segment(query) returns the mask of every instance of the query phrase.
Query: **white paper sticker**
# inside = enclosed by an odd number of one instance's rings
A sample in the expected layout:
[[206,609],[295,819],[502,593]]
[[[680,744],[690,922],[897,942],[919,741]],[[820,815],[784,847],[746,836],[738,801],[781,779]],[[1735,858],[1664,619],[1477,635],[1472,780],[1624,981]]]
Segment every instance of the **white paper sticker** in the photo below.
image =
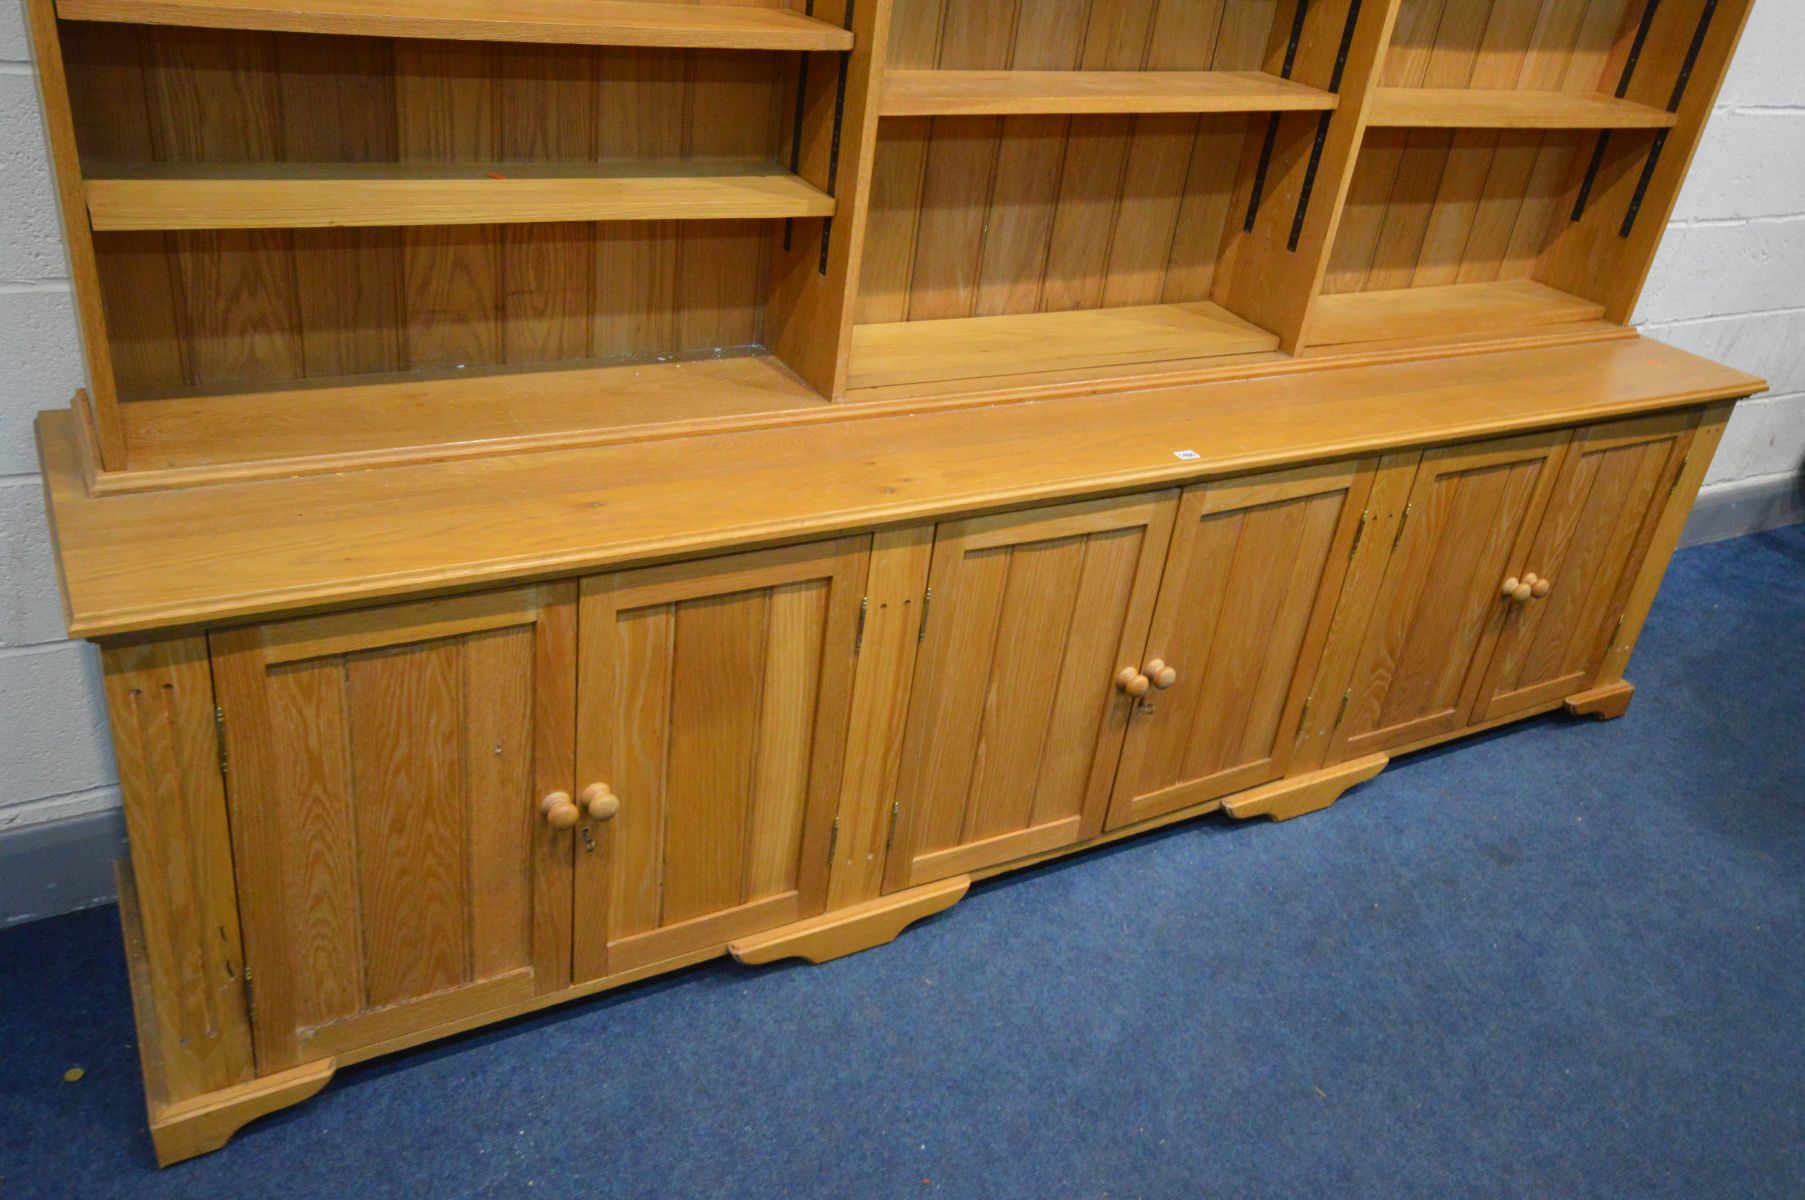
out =
[[1182,461],[1194,461],[1201,458],[1200,453],[1189,449],[1174,451],[1174,457]]

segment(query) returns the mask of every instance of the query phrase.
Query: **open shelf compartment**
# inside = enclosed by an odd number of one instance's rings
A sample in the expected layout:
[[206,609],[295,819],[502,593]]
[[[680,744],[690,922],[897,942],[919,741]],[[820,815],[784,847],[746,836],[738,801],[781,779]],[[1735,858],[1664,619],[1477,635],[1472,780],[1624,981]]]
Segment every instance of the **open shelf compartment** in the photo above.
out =
[[605,442],[712,429],[741,428],[832,406],[771,354],[748,350],[598,365],[427,371],[311,381],[287,387],[210,393],[186,391],[128,400],[121,409],[133,450],[133,470],[109,490],[132,490],[200,479],[250,478]]
[[1603,306],[1529,279],[1367,291],[1323,296],[1318,300],[1309,335],[1311,347],[1342,352],[1360,345],[1434,338],[1459,339],[1598,321],[1603,315]]

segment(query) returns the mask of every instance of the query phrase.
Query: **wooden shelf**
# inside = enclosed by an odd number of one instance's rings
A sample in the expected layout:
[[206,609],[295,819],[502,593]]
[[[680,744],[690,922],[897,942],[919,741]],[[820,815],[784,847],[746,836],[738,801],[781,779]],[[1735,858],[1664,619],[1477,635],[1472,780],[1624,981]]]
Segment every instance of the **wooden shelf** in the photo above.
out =
[[135,398],[122,404],[122,415],[133,445],[134,470],[103,481],[102,491],[129,491],[191,483],[329,471],[358,466],[439,460],[505,451],[636,439],[637,431],[667,437],[702,428],[745,426],[742,418],[769,417],[828,407],[828,402],[771,355],[750,348],[742,352],[653,361],[542,369],[448,371],[355,377],[273,390]]
[[1676,125],[1676,114],[1604,95],[1581,92],[1382,87],[1376,90],[1369,110],[1368,125],[1379,127],[1407,127],[1559,129],[1666,128]]
[[990,71],[906,70],[889,72],[885,79],[879,112],[889,116],[922,115],[1152,113],[1254,112],[1288,110],[1327,110],[1337,107],[1336,95],[1260,72],[1090,71]]
[[1071,368],[1195,359],[1276,350],[1280,339],[1209,301],[1167,305],[860,325],[853,332],[849,386],[854,389],[899,384],[994,377]]
[[1497,331],[1593,321],[1603,316],[1603,306],[1530,280],[1511,281],[1347,293],[1321,296],[1306,335],[1311,347],[1343,346],[1427,337],[1459,338]]
[[432,164],[354,164],[150,165],[99,169],[84,185],[91,221],[96,231],[476,224],[575,221],[823,217],[834,213],[834,198],[774,164],[713,160],[688,160],[655,164],[634,163],[588,167],[553,164],[444,165]]
[[57,0],[57,14],[65,20],[98,21],[352,35],[573,44],[773,50],[835,51],[851,49],[853,36],[848,31],[788,9],[642,2],[638,0],[169,0]]

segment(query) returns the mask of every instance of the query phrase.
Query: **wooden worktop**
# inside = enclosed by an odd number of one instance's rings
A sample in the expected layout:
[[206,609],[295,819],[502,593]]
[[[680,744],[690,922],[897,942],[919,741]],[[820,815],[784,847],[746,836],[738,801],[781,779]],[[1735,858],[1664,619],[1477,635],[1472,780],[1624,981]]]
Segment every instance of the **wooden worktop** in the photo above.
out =
[[1753,394],[1766,386],[1754,377],[1643,338],[1377,366],[1358,366],[1276,377],[550,452],[99,498],[86,495],[70,413],[41,413],[37,431],[72,636],[97,637],[271,615],[744,547],[978,510],[1246,472],[1278,465],[1588,421]]

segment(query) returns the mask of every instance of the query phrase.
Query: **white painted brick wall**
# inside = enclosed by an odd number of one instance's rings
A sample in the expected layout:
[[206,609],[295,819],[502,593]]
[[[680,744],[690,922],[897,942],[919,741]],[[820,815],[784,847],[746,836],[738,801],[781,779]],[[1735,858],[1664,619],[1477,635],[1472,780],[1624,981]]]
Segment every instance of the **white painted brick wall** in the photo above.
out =
[[[15,0],[0,0],[0,303],[0,607],[0,837],[8,830],[103,810],[118,803],[93,650],[64,640],[29,425],[35,411],[64,405],[84,380],[22,20]],[[1651,335],[1765,375],[1775,383],[1773,396],[1740,407],[1710,477],[1710,486],[1799,471],[1805,457],[1805,77],[1796,68],[1797,48],[1805,43],[1805,5],[1793,0],[1757,0],[1755,14],[1636,318]]]
[[1799,474],[1805,467],[1805,75],[1798,71],[1794,52],[1805,43],[1805,5],[1795,0],[1758,0],[1662,245],[1635,319],[1648,335],[1768,377],[1773,389],[1764,399],[1739,405],[1705,483],[1708,491],[1763,478]]

